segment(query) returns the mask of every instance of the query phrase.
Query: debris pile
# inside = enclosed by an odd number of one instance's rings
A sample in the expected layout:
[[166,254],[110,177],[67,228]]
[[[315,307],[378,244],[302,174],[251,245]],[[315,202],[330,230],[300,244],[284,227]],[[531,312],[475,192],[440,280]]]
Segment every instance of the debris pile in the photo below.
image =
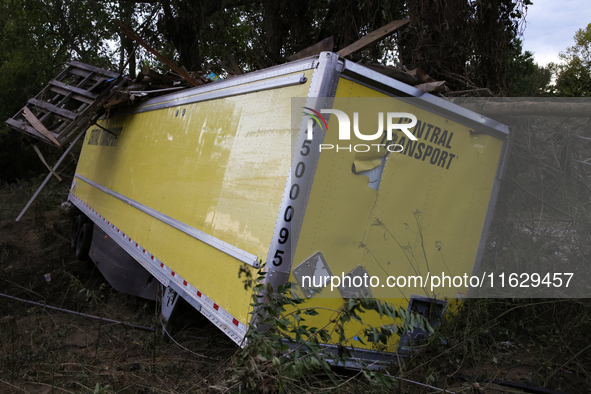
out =
[[[128,105],[139,102],[145,99],[165,94],[192,87],[193,85],[180,75],[171,71],[162,74],[148,67],[144,67],[135,79],[128,79],[124,85],[113,90],[111,95],[103,107],[108,110],[116,107]],[[211,72],[186,72],[201,85],[203,85],[220,79],[216,74]]]
[[[78,62],[70,62],[64,71],[13,117],[7,120],[7,124],[12,128],[36,139],[58,148],[74,138],[81,130],[85,130],[107,111],[124,106],[135,105],[150,98],[213,82],[220,79],[213,71],[191,72],[178,66],[151,47],[132,31],[119,22],[116,22],[123,32],[172,69],[164,75],[147,67],[143,68],[137,77],[131,79],[114,72],[101,69]],[[410,21],[406,19],[394,21],[372,32],[337,52],[338,55],[428,93],[443,97],[492,96],[490,89],[477,89],[451,92],[444,81],[437,81],[418,68],[409,70],[403,66],[397,67],[375,63],[363,58],[360,52],[388,36]],[[283,61],[293,61],[335,49],[333,37],[329,37],[291,56]],[[218,62],[217,66],[224,70],[229,78],[243,73],[240,67],[231,55],[226,60]]]

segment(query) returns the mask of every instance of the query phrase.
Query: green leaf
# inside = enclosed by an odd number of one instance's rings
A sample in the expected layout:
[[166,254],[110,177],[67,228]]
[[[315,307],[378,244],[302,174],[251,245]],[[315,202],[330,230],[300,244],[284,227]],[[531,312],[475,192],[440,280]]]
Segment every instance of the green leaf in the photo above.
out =
[[278,357],[273,357],[272,363],[274,367],[280,367],[281,363],[281,362]]
[[435,331],[431,325],[430,325],[427,321],[425,325],[427,329],[432,335]]

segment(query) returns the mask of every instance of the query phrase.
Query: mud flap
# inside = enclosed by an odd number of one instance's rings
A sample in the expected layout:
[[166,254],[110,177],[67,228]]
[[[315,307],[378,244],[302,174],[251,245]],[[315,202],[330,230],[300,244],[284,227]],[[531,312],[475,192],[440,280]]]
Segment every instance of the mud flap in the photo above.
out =
[[90,258],[94,262],[105,278],[114,289],[120,292],[136,296],[153,301],[157,300],[157,280],[132,257],[124,250],[99,227],[93,224],[92,241],[89,253]]
[[165,287],[159,283],[158,286],[159,286],[160,304],[161,305],[160,312],[161,315],[160,318],[162,326],[162,338],[163,340],[168,338],[167,332],[170,336],[170,322],[177,307],[180,298],[177,292],[173,290],[171,286]]

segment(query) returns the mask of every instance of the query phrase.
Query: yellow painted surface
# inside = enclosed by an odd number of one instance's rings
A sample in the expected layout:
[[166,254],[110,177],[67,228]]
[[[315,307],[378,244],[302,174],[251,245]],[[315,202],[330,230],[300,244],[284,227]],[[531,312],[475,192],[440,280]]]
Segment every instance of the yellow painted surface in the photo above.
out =
[[[359,102],[345,99],[349,97],[388,97],[378,92],[348,80],[340,79],[333,108],[341,110],[348,114],[353,127],[353,111],[360,114],[360,130],[365,134],[374,134],[378,129],[377,112],[407,112],[415,115],[422,124],[428,123],[434,126],[428,139],[420,138],[418,142],[440,150],[438,158],[433,165],[429,157],[425,160],[415,158],[419,151],[417,147],[412,155],[391,152],[386,162],[378,192],[368,186],[369,177],[353,173],[353,164],[359,171],[378,167],[384,153],[359,153],[333,149],[322,151],[315,176],[293,263],[292,269],[318,251],[322,253],[334,276],[346,274],[359,265],[363,266],[370,276],[378,276],[380,285],[371,289],[374,296],[405,308],[412,293],[437,298],[452,298],[467,291],[465,286],[439,288],[432,292],[428,289],[389,288],[386,283],[388,276],[431,275],[471,275],[503,142],[488,135],[475,133],[465,126],[392,98]],[[324,143],[340,146],[377,143],[357,139],[351,131],[351,141],[338,141],[338,122],[336,116],[331,115]],[[307,306],[338,307],[343,301],[337,288],[331,294],[330,286],[308,300]],[[378,314],[365,314],[363,322],[376,326],[391,322],[380,321]],[[307,317],[309,326],[319,326],[326,318],[326,311],[315,317]],[[430,140],[436,126],[448,133],[444,140]],[[359,326],[352,326],[348,336],[358,335]],[[442,149],[447,152],[446,161],[440,162]],[[406,141],[399,141],[407,150],[411,148]],[[416,127],[412,134],[418,137]],[[447,159],[455,155],[451,162]]]
[[[309,83],[185,105],[105,120],[102,125],[110,129],[122,128],[116,146],[109,146],[103,131],[94,132],[95,141],[91,141],[94,127],[86,135],[77,173],[116,192],[261,258],[266,258],[290,164],[291,150],[290,97],[306,97]],[[75,194],[211,299],[243,323],[248,323],[250,291],[246,291],[238,273],[241,262],[108,195],[78,179]],[[310,82],[312,70],[307,70],[306,75]]]

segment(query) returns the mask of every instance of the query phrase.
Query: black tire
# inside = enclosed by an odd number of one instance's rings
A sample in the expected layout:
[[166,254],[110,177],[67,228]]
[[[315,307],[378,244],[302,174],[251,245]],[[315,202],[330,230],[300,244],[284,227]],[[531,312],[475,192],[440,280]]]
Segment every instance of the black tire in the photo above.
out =
[[86,223],[91,223],[91,221],[87,216],[83,214],[80,214],[75,217],[73,223],[71,235],[71,245],[72,249],[76,248],[78,238],[81,227]]
[[83,220],[82,215],[79,215],[74,218],[71,234],[71,248],[74,249],[76,248],[77,241],[80,230],[83,224],[84,224]]
[[76,249],[75,254],[77,259],[82,261],[88,258],[88,254],[91,246],[94,223],[86,223],[81,226],[78,236],[76,244]]

